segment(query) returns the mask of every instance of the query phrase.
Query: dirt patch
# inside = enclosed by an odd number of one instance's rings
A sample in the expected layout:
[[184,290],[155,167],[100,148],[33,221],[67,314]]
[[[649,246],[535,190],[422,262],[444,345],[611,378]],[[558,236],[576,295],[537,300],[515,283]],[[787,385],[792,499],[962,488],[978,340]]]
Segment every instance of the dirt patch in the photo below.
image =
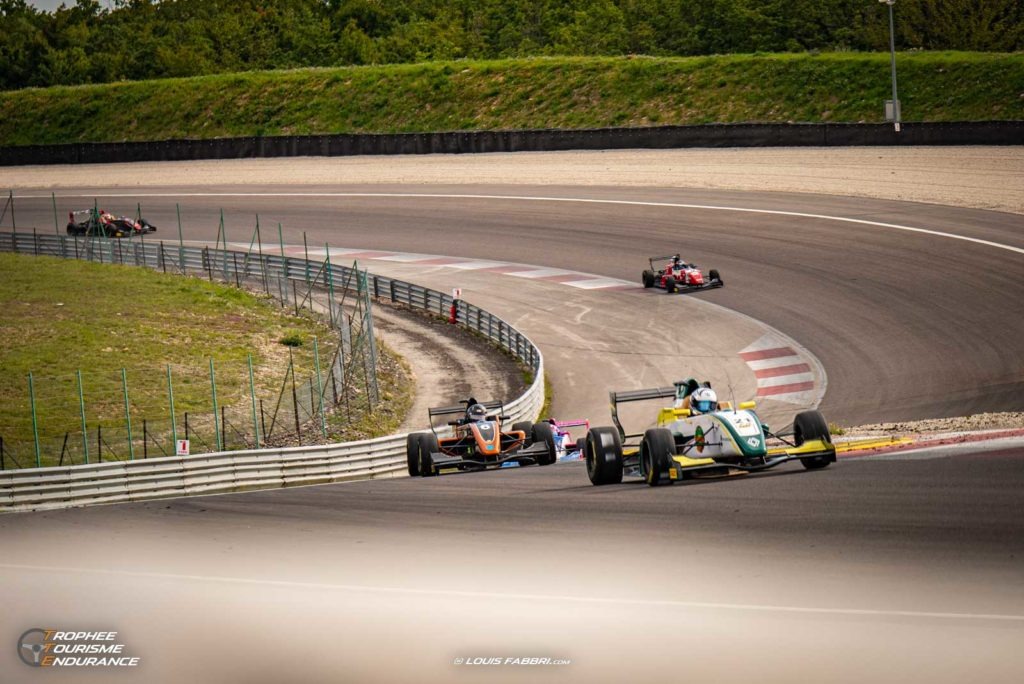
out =
[[843,435],[854,436],[882,434],[889,436],[935,434],[966,431],[1012,429],[1024,428],[1024,412],[1004,412],[1000,413],[985,413],[962,417],[934,419],[888,423],[877,423],[843,429]]
[[378,302],[374,309],[374,326],[379,338],[395,349],[400,349],[404,359],[412,369],[412,381],[415,398],[400,431],[418,430],[427,426],[427,409],[432,406],[453,405],[472,395],[481,401],[498,400],[509,402],[521,395],[527,388],[524,365],[480,336],[428,314],[401,305]]

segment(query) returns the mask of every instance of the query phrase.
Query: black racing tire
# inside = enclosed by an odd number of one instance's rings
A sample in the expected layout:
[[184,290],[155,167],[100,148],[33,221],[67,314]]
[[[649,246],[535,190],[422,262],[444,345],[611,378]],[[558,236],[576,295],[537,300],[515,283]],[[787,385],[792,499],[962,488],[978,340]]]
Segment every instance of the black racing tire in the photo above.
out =
[[66,233],[69,235],[77,235],[78,233],[77,227],[72,223],[68,223],[66,227]]
[[663,428],[652,428],[645,432],[640,449],[641,469],[648,485],[653,487],[663,484],[673,484],[668,474],[672,457],[675,453],[675,442],[670,430]]
[[590,429],[586,437],[584,453],[588,477],[594,486],[621,483],[623,476],[623,451],[619,434],[616,429],[609,427],[596,427]]
[[514,431],[520,430],[524,432],[525,439],[523,447],[527,447],[531,444],[533,425],[532,421],[521,421],[513,424],[511,429]]
[[545,453],[537,456],[537,464],[543,466],[550,465],[556,462],[557,458],[557,450],[555,442],[554,433],[552,427],[549,423],[541,422],[534,424],[532,428],[531,445],[534,445],[542,443],[547,447]]
[[643,287],[648,289],[653,287],[655,282],[655,275],[653,271],[649,270],[644,270],[642,274],[642,279]]
[[575,445],[575,449],[578,453],[581,459],[584,456],[586,448],[586,437],[582,437],[577,439]]
[[407,469],[410,477],[415,477],[419,475],[420,445],[421,434],[417,433],[409,433],[407,436]]
[[[831,445],[831,437],[827,423],[823,415],[817,409],[798,413],[794,420],[794,444],[799,447],[807,441],[820,439]],[[823,455],[818,457],[801,459],[801,463],[808,471],[827,467],[833,461]]]
[[665,289],[667,293],[675,293],[677,289],[677,286],[675,278],[671,276],[667,276],[665,279]]
[[721,278],[719,272],[715,269],[711,269],[709,272],[709,281],[716,281],[721,282]]
[[437,437],[432,433],[421,433],[419,441],[419,475],[422,477],[432,477],[438,474],[433,466],[430,454],[438,452],[439,448]]

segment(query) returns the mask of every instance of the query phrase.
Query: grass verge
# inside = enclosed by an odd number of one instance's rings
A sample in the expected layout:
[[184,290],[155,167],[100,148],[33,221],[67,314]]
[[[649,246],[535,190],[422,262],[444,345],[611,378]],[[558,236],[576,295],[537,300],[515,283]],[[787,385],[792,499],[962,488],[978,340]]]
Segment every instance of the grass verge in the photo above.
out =
[[[82,452],[78,376],[80,371],[90,441],[100,425],[110,442],[126,440],[125,379],[135,448],[140,452],[144,419],[152,432],[170,424],[167,372],[171,371],[175,414],[180,424],[185,412],[212,415],[211,358],[214,365],[218,406],[241,408],[232,420],[240,431],[252,424],[247,357],[252,355],[256,396],[270,400],[278,394],[290,357],[300,379],[314,372],[313,337],[317,336],[322,364],[334,354],[336,337],[326,325],[306,312],[297,316],[268,299],[228,286],[140,269],[45,257],[0,254],[0,306],[4,312],[0,327],[0,431],[7,452],[24,468],[35,463],[28,376],[31,371],[43,465],[55,465],[64,450]],[[127,450],[121,446],[107,446],[115,455]],[[70,457],[63,462],[80,462],[80,457]],[[283,346],[281,339],[289,339],[294,346]]]
[[[877,122],[883,119],[882,101],[890,97],[889,55],[869,53],[827,53],[823,54],[766,54],[679,58],[622,57],[616,58],[559,57],[257,72],[99,85],[18,90],[0,93],[0,145],[15,145],[301,134],[419,132],[427,131],[605,127],[744,122]],[[913,52],[897,56],[903,115],[906,121],[1024,120],[1024,54],[941,52]]]

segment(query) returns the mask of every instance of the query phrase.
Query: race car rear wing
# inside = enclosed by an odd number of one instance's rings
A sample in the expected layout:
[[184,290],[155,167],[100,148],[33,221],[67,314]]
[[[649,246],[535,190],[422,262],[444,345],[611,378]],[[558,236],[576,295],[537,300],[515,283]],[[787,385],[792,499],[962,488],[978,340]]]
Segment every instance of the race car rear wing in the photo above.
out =
[[[433,419],[437,416],[459,414],[464,414],[469,406],[470,401],[463,401],[461,405],[441,407],[428,408],[428,418],[430,422],[431,430],[435,432],[435,427]],[[505,419],[503,402],[498,401],[479,402],[475,401],[472,403],[478,403],[484,406],[489,412],[495,409],[498,410],[496,415],[503,420]],[[455,425],[459,421],[449,421],[448,425]]]
[[624,403],[657,399],[674,398],[676,394],[676,387],[665,387],[617,392],[613,391],[609,393],[611,404],[611,413],[613,422],[617,429],[622,440],[632,437],[637,437],[642,435],[627,435],[621,424],[618,414],[617,407],[619,403]]
[[660,262],[667,261],[671,259],[677,255],[673,254],[674,255],[660,256],[654,256],[649,258],[649,262],[651,270],[657,270],[654,262]]

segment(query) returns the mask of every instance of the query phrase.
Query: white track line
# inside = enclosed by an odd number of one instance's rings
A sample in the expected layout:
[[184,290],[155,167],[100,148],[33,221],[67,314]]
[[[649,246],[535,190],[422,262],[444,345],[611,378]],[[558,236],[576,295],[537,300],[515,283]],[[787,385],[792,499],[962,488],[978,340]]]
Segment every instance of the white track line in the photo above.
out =
[[[133,198],[198,197],[293,197],[348,198],[369,197],[406,198],[473,199],[586,203],[725,211],[816,219],[879,227],[965,241],[1017,253],[1024,254],[1024,249],[996,242],[935,230],[897,224],[821,214],[717,205],[583,198],[502,195],[411,193],[319,193],[269,192],[265,193],[128,193],[73,195],[62,195],[68,198]],[[22,195],[14,198],[35,199],[49,199],[49,196]]]
[[732,603],[598,597],[428,589],[294,581],[168,573],[143,572],[92,568],[75,568],[14,564],[0,564],[0,569],[39,572],[53,572],[75,576],[83,574],[116,576],[158,580],[170,580],[287,588],[342,591],[383,594],[483,599],[570,602],[570,603],[743,611],[858,616],[894,617],[946,620],[994,621],[1024,623],[1024,615],[938,612],[847,608],[828,608]]

